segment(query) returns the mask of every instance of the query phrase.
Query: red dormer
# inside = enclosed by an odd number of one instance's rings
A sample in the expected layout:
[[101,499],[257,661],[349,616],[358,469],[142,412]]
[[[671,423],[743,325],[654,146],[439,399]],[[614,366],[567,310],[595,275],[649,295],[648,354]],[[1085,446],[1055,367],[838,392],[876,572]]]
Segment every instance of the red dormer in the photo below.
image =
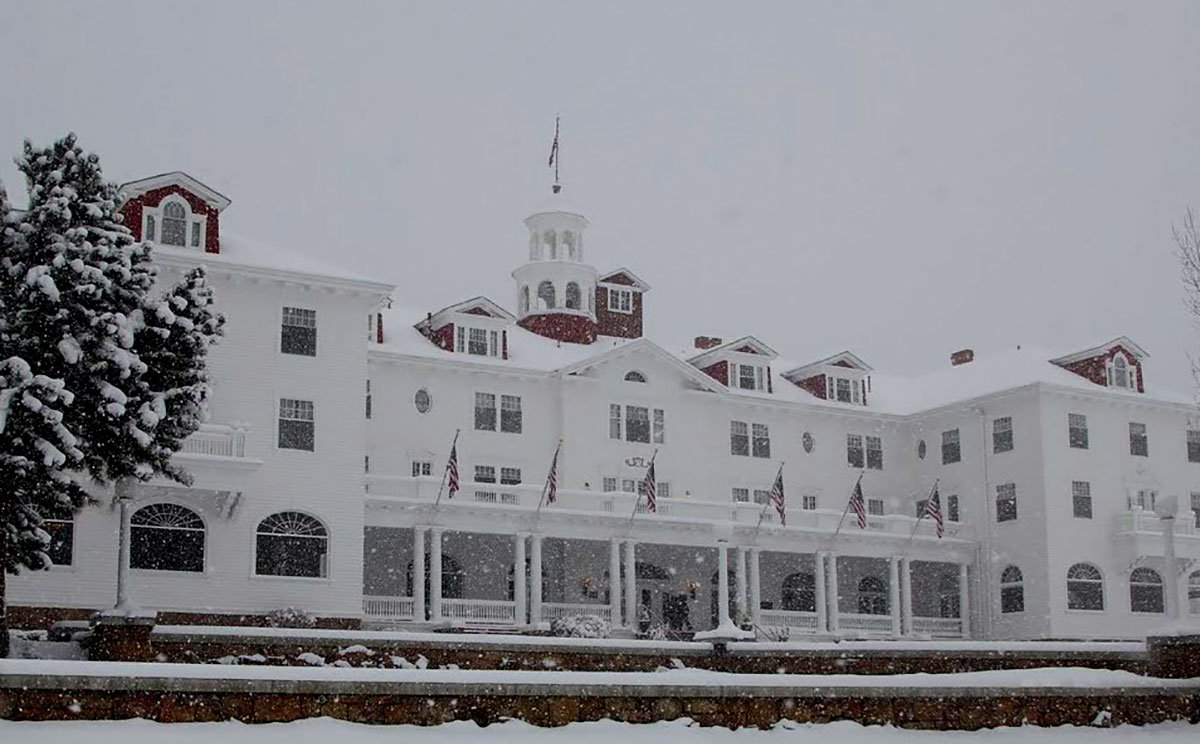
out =
[[770,365],[778,356],[774,350],[752,336],[746,336],[731,342],[723,343],[717,338],[700,336],[696,338],[696,348],[704,351],[687,360],[694,366],[727,387],[740,390],[774,392]]
[[219,214],[231,203],[228,198],[184,173],[175,171],[123,184],[120,188],[126,199],[121,208],[127,225],[136,239],[216,254],[220,252],[219,227]]
[[436,345],[447,351],[469,355],[508,359],[507,328],[517,320],[513,315],[486,297],[477,297],[432,313],[424,320],[416,324],[415,328]]
[[806,390],[818,398],[865,406],[870,388],[869,374],[873,369],[850,351],[845,351],[828,358],[784,372],[783,377],[798,386]]
[[626,268],[622,267],[601,276],[598,280],[595,299],[597,331],[598,335],[626,338],[640,338],[643,334],[643,294],[650,290],[650,286]]
[[1127,337],[1121,336],[1103,345],[1050,360],[1054,364],[1085,378],[1101,386],[1122,389],[1144,393],[1144,380],[1142,372],[1142,361],[1149,356],[1143,349]]

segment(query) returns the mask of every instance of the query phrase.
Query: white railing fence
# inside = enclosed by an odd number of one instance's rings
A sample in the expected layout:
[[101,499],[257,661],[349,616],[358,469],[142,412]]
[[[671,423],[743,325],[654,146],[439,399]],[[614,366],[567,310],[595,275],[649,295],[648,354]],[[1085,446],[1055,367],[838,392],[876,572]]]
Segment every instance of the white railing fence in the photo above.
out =
[[447,620],[463,622],[467,624],[482,625],[516,625],[516,613],[515,602],[498,600],[460,599],[442,599],[441,604],[442,617]]
[[893,620],[891,615],[882,615],[847,613],[839,613],[838,618],[838,626],[840,630],[874,634],[881,634],[890,635],[893,631]]
[[612,609],[610,605],[587,604],[549,603],[542,603],[541,621],[545,622],[552,622],[566,617],[579,616],[596,616],[611,624],[612,620]]
[[245,457],[245,450],[246,428],[239,426],[212,424],[202,424],[198,430],[182,442],[180,450],[181,454],[223,457]]
[[817,632],[817,616],[815,612],[774,610],[760,610],[760,625],[773,628],[787,628],[807,632]]
[[913,634],[929,636],[935,638],[962,638],[962,620],[958,618],[924,617],[912,617]]
[[415,606],[413,598],[400,596],[381,596],[363,595],[363,613],[369,617],[409,620],[415,619]]

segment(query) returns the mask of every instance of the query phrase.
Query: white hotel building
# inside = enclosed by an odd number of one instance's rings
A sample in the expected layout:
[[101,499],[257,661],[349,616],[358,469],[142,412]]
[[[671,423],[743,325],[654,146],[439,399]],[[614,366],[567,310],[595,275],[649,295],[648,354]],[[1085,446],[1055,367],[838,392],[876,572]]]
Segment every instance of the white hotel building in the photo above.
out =
[[[527,257],[513,272],[515,314],[496,301],[475,296],[432,313],[402,310],[405,289],[219,232],[228,199],[183,173],[171,173],[127,184],[126,221],[140,239],[154,240],[164,284],[196,264],[205,264],[228,326],[212,357],[215,393],[209,421],[178,457],[196,477],[192,488],[159,482],[131,488],[131,591],[137,603],[180,621],[240,622],[282,607],[299,607],[331,623],[420,628],[464,626],[528,629],[570,614],[599,615],[619,634],[686,634],[715,626],[720,584],[727,585],[734,615],[766,637],[804,637],[1135,638],[1164,621],[1171,591],[1185,614],[1200,616],[1200,428],[1188,398],[1155,391],[1142,348],[1126,337],[1066,356],[1020,350],[977,360],[965,349],[935,373],[911,378],[879,374],[853,352],[787,362],[765,340],[696,338],[695,349],[666,348],[641,336],[650,285],[626,268],[597,272],[583,214],[556,197],[530,217]],[[52,525],[54,569],[15,577],[8,586],[17,622],[76,616],[114,604],[120,512],[104,504]],[[1167,495],[1180,498],[1175,528],[1180,575],[1165,577],[1163,526],[1152,507]],[[947,519],[944,538],[916,516],[936,479]],[[658,511],[633,513],[646,464],[656,454]],[[449,449],[456,434],[462,489],[437,500]],[[842,511],[860,473],[869,513],[865,530]],[[783,461],[788,520],[761,506]],[[538,508],[552,454],[561,439],[558,500]]]

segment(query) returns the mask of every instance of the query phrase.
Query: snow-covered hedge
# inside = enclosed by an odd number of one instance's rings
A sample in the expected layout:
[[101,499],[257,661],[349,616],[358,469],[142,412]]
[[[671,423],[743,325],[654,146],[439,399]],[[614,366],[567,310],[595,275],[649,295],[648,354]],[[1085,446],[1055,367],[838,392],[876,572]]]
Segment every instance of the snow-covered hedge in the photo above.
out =
[[301,609],[295,608],[280,608],[269,612],[266,617],[267,626],[282,628],[314,628],[316,624],[315,617]]
[[572,615],[554,620],[551,625],[551,631],[553,635],[563,637],[586,638],[607,638],[610,633],[610,627],[608,622],[600,617],[593,615]]

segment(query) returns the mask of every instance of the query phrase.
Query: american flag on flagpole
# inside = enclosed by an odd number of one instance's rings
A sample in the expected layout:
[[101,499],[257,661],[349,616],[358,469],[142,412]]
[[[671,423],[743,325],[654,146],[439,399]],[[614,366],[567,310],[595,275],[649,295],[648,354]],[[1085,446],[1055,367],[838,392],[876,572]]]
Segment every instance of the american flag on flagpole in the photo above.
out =
[[446,468],[447,478],[447,486],[448,498],[452,498],[460,488],[460,481],[457,457],[456,442],[452,448]]
[[652,512],[656,512],[656,484],[655,463],[653,457],[643,480],[643,486],[647,503],[647,511]]
[[786,526],[785,503],[785,499],[784,486],[781,466],[770,492],[769,497],[771,502],[775,507],[780,519],[781,525]]
[[561,448],[561,440],[554,454],[551,467],[548,475],[546,489],[545,500],[547,504],[552,504],[556,502],[557,494],[557,461]]
[[942,539],[944,532],[944,521],[940,501],[940,497],[937,484],[935,484],[932,493],[926,503],[925,514],[933,520],[937,537]]
[[850,499],[850,507],[856,514],[858,526],[861,530],[867,528],[867,515],[866,506],[861,486],[861,475],[852,492]]

